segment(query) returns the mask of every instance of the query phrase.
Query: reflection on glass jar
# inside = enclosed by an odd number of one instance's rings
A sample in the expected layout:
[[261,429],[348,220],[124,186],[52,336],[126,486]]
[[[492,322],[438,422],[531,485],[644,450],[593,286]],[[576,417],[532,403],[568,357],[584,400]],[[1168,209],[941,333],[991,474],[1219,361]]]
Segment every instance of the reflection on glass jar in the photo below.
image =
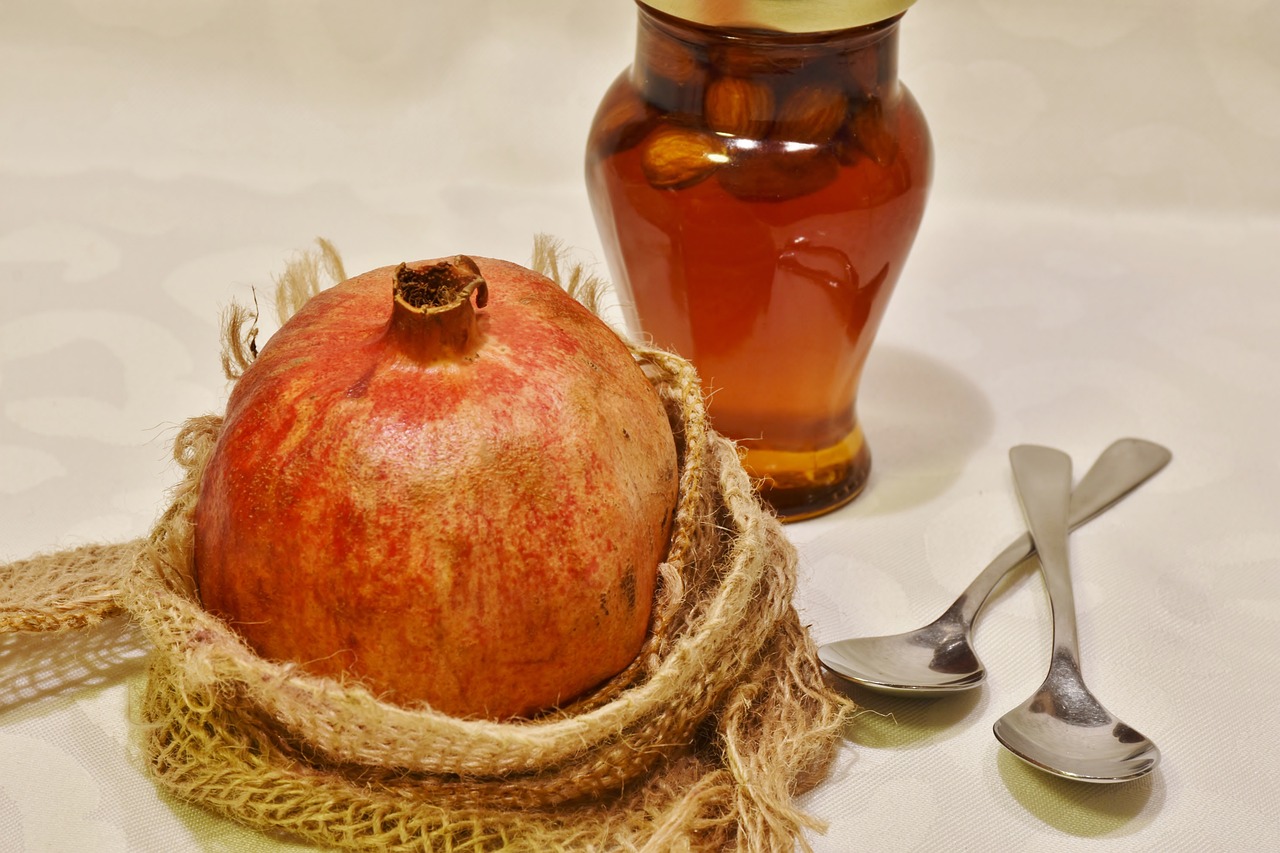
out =
[[854,410],[858,383],[874,335],[921,221],[930,178],[931,146],[922,112],[896,75],[899,17],[836,31],[801,33],[705,26],[640,6],[636,61],[607,90],[592,126],[587,149],[587,185],[613,277],[620,291],[632,332],[688,357],[700,371],[715,429],[741,443],[746,468],[760,480],[761,494],[787,519],[824,513],[854,498],[866,482],[871,458]]

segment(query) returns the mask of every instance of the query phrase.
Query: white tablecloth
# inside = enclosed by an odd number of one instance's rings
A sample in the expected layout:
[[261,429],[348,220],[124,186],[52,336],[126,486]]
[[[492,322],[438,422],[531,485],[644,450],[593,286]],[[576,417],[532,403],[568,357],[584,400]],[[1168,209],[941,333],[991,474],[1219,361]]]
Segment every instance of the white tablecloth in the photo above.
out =
[[[1280,850],[1276,655],[1280,648],[1280,452],[1280,286],[1280,1],[1057,3],[1046,0],[923,0],[902,24],[902,74],[930,116],[938,155],[930,210],[866,371],[860,407],[876,463],[866,495],[836,514],[787,528],[802,556],[798,604],[818,641],[906,629],[933,617],[1021,527],[1006,451],[1022,441],[1063,447],[1083,470],[1110,440],[1130,434],[1163,442],[1175,452],[1168,470],[1071,539],[1085,673],[1105,705],[1160,743],[1165,761],[1150,778],[1119,787],[1064,783],[1030,770],[996,744],[990,724],[1038,685],[1049,656],[1048,606],[1038,576],[1024,573],[995,598],[976,635],[991,683],[962,699],[916,703],[867,695],[830,779],[804,802],[831,825],[815,850]],[[594,264],[602,256],[581,180],[582,140],[600,93],[630,58],[635,14],[627,0],[573,0],[299,4],[242,0],[6,0],[0,7],[0,559],[146,533],[176,476],[167,448],[183,418],[223,407],[216,320],[220,307],[264,288],[291,253],[326,235],[342,249],[349,271],[462,252],[526,261],[535,232],[555,233]],[[124,622],[81,636],[0,638],[0,851],[272,851],[289,847],[157,794],[129,741],[129,691],[142,677],[146,651]]]

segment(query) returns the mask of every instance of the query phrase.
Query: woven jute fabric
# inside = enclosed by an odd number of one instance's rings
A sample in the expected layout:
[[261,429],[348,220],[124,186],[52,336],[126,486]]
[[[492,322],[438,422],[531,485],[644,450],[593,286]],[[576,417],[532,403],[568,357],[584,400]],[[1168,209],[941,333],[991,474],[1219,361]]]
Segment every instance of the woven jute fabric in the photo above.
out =
[[[138,698],[138,732],[149,766],[160,785],[176,795],[261,829],[282,832],[328,846],[368,850],[722,850],[781,851],[807,847],[801,829],[822,827],[795,807],[794,797],[825,777],[852,706],[824,682],[814,647],[793,606],[797,556],[774,516],[758,500],[733,444],[710,429],[697,376],[685,360],[660,350],[634,345],[631,350],[665,403],[676,435],[681,471],[675,527],[656,593],[651,630],[641,653],[628,669],[576,704],[527,721],[490,722],[386,703],[360,685],[313,676],[292,665],[259,658],[226,623],[202,610],[194,590],[192,521],[199,483],[221,428],[221,416],[188,419],[175,440],[174,454],[185,473],[152,533],[144,540],[49,554],[0,567],[0,632],[88,627],[121,607],[139,623],[154,647],[145,689]],[[293,265],[281,284],[283,316],[300,307],[324,271],[341,278],[337,255],[326,245]],[[246,334],[247,315],[233,313],[224,342],[224,367],[235,377],[253,358],[255,326]],[[591,305],[593,282],[576,268],[562,275],[557,253],[540,243],[534,265]]]

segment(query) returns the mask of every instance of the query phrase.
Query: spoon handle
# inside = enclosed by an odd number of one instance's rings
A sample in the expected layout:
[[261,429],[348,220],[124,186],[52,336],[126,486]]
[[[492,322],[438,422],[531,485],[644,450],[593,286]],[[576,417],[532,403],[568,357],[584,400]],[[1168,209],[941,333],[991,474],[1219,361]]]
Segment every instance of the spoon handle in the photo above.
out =
[[1067,654],[1078,671],[1078,644],[1073,590],[1070,575],[1067,542],[1072,475],[1072,463],[1068,455],[1056,449],[1032,445],[1021,445],[1011,449],[1009,453],[1017,492],[1025,515],[1031,537],[1036,546],[1052,608],[1055,661]]
[[[1172,456],[1169,450],[1156,443],[1136,438],[1123,438],[1106,448],[1078,484],[1071,496],[1068,524],[1071,531],[1091,520],[1127,495],[1168,464]],[[1023,533],[993,560],[989,566],[969,585],[952,608],[966,624],[971,624],[993,590],[1005,576],[1035,552],[1035,545],[1029,533]]]

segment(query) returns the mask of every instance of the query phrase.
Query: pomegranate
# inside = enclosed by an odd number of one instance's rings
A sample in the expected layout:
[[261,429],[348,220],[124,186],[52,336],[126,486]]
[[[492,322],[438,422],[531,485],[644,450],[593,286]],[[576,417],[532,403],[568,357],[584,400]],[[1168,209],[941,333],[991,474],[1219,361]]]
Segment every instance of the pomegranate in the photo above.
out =
[[406,706],[427,705],[453,715],[501,719],[532,714],[568,701],[617,673],[635,658],[646,634],[658,565],[666,553],[678,483],[675,444],[663,404],[615,332],[552,282],[522,267],[498,260],[460,256],[374,270],[319,293],[272,337],[231,393],[221,434],[204,474],[195,511],[195,569],[204,607],[227,620],[258,653],[320,675],[357,678],[387,700]]

